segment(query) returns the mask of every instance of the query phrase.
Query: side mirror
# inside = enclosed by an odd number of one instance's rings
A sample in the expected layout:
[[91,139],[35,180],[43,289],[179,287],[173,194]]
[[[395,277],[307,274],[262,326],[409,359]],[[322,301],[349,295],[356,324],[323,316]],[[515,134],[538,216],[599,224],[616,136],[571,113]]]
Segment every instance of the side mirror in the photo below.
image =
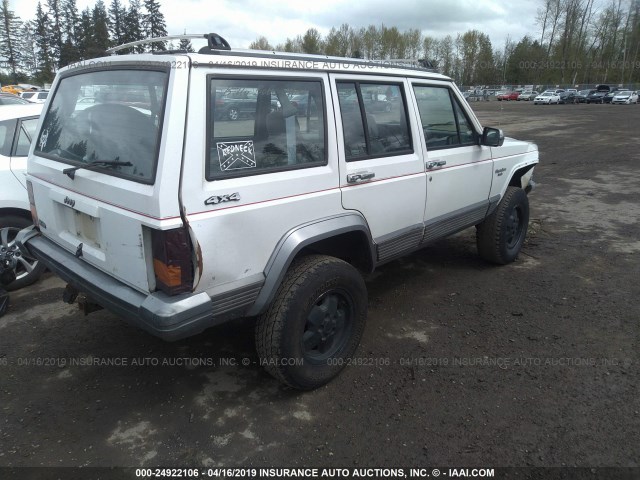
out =
[[489,127],[484,127],[482,136],[481,141],[481,145],[493,147],[499,147],[503,145],[504,139],[504,135],[501,129]]

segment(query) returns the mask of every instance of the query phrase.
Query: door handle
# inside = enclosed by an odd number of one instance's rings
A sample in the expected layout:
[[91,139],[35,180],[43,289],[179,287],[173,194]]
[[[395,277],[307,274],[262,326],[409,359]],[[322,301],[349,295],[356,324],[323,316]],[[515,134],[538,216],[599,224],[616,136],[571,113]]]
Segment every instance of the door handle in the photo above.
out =
[[370,180],[375,177],[375,172],[358,172],[360,173],[347,174],[347,182],[350,184],[362,183]]
[[446,165],[446,161],[442,160],[438,160],[440,161],[433,161],[427,162],[427,169],[432,169],[437,167],[441,167]]

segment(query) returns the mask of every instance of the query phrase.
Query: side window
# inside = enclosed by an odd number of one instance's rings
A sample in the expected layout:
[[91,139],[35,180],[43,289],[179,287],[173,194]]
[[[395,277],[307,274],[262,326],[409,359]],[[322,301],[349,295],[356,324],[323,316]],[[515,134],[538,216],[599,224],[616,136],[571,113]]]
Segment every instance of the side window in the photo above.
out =
[[447,87],[423,86],[413,86],[426,142],[427,149],[451,148],[466,145],[472,145],[476,143],[476,134],[471,123],[460,106]]
[[278,80],[272,79],[226,79],[212,78],[210,82],[210,95],[209,152],[206,171],[206,180],[213,180],[227,177],[268,173],[276,171],[326,165],[324,101],[321,81]]
[[15,149],[14,156],[27,156],[31,142],[35,134],[35,130],[37,125],[37,119],[27,119],[22,121],[19,129],[17,143]]
[[351,161],[378,156],[398,155],[412,152],[412,144],[408,125],[405,99],[402,93],[401,84],[384,84],[357,82],[337,82],[339,102],[342,118],[346,160]]

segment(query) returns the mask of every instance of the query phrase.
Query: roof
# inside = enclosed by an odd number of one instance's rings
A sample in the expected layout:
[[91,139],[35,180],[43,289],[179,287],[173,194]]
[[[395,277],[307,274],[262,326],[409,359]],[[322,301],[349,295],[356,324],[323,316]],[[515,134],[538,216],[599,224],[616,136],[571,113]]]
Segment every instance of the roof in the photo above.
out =
[[190,65],[195,68],[255,68],[267,70],[312,71],[368,74],[402,76],[412,76],[447,81],[452,81],[449,77],[424,68],[406,65],[387,60],[371,60],[291,53],[286,52],[246,50],[230,50],[228,51],[218,51],[214,54],[175,52],[149,54],[151,53],[119,55],[94,59],[87,61],[81,61],[71,65],[62,70],[78,68],[107,67],[115,63],[125,62],[151,65],[156,64],[181,65],[186,57],[191,59]]
[[32,103],[34,104],[14,105],[5,105],[0,107],[0,121],[18,118],[41,115],[40,114],[43,108],[44,104],[40,104]]

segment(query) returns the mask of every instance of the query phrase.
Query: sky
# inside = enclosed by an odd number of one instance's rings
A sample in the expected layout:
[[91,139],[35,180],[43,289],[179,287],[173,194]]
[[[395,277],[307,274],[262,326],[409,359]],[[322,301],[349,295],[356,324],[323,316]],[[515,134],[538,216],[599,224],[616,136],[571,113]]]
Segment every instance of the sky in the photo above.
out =
[[[500,48],[508,36],[517,43],[526,33],[537,39],[540,30],[535,23],[536,12],[541,0],[513,0],[509,2],[489,0],[327,0],[304,1],[284,0],[278,1],[250,0],[160,0],[161,9],[166,19],[168,34],[181,34],[185,31],[192,34],[215,32],[227,39],[233,48],[247,48],[249,44],[260,36],[265,36],[273,46],[286,40],[304,34],[308,28],[316,28],[324,37],[331,28],[346,23],[355,29],[372,24],[394,26],[401,30],[417,28],[424,34],[439,38],[476,29],[488,34],[495,48]],[[10,7],[23,20],[34,19],[38,0],[10,0]],[[77,0],[78,10],[95,5],[95,0]],[[108,7],[111,0],[104,0]]]

